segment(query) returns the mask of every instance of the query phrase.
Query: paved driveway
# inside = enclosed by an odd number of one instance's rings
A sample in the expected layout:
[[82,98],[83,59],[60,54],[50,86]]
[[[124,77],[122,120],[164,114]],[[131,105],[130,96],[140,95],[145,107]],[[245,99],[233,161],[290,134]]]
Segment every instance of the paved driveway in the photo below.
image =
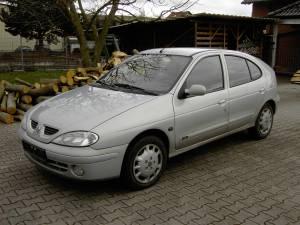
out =
[[173,225],[182,224],[274,224],[278,225],[291,224],[300,224],[300,85],[290,85],[286,79],[280,78],[280,87],[281,101],[279,110],[276,116],[273,130],[271,134],[266,140],[254,141],[250,139],[243,132],[210,144],[171,160],[166,171],[158,184],[146,190],[131,192],[120,186],[119,181],[80,183],[65,180],[40,171],[23,156],[22,150],[17,141],[16,132],[18,125],[8,126],[0,124],[0,224],[143,224],[169,224]]

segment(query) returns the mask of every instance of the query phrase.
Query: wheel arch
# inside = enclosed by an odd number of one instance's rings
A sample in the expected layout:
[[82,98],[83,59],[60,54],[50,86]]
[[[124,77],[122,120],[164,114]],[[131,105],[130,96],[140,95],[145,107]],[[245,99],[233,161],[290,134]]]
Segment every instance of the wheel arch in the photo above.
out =
[[126,150],[123,160],[122,165],[122,170],[124,166],[124,161],[129,153],[131,147],[139,140],[144,137],[149,136],[155,136],[161,139],[165,145],[167,150],[167,158],[169,155],[170,142],[169,138],[165,132],[159,129],[151,129],[144,131],[135,136],[130,142]]
[[274,114],[275,114],[277,109],[276,104],[274,100],[271,99],[269,100],[264,104],[269,104],[272,108]]
[[169,151],[170,143],[169,138],[165,132],[159,129],[149,129],[151,130],[147,130],[140,133],[131,140],[127,148],[126,153],[127,153],[131,146],[132,146],[140,139],[146,136],[155,136],[161,139],[165,145],[167,150],[167,153],[169,153]]

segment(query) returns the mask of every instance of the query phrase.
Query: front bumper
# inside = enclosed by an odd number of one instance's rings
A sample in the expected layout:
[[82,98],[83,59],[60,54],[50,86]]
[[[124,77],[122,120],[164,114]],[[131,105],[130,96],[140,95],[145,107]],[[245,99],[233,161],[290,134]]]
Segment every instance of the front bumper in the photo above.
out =
[[[57,145],[52,143],[46,144],[35,140],[28,136],[25,130],[20,127],[18,134],[23,143],[34,146],[35,150],[31,151],[24,151],[26,157],[31,161],[37,165],[53,173],[66,177],[81,180],[100,180],[112,178],[120,176],[123,159],[128,145],[118,146],[104,149],[96,150],[89,147],[79,148],[75,148]],[[37,149],[43,150],[45,154],[45,157],[38,157],[32,152]]]

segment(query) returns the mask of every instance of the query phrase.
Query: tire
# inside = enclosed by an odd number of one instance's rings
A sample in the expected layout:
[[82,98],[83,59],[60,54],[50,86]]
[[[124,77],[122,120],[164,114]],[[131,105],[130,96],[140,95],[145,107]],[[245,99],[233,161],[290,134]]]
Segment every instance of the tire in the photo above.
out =
[[253,127],[248,130],[250,135],[254,138],[258,140],[266,138],[270,133],[273,125],[273,120],[274,114],[273,109],[269,103],[266,103],[262,108],[259,113],[256,120],[255,126]]
[[159,138],[155,136],[145,136],[140,139],[132,145],[126,154],[124,158],[122,169],[121,176],[122,181],[129,187],[133,189],[141,189],[149,187],[156,183],[159,179],[165,169],[167,161],[167,150],[165,145],[163,141]]

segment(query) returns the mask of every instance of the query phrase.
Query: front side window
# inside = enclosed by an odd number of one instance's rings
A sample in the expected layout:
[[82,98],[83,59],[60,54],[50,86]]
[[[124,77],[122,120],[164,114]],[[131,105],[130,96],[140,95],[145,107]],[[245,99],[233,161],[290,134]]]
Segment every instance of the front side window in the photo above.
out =
[[222,66],[221,64],[220,57],[218,56],[210,56],[200,60],[194,67],[186,81],[186,87],[189,88],[193,85],[196,84],[202,85],[206,87],[207,93],[208,93],[224,89],[223,74]]
[[225,57],[228,70],[230,85],[230,87],[233,87],[247,83],[251,81],[251,78],[247,64],[245,59],[242,58],[237,56],[231,56],[227,55]]
[[157,95],[162,94],[169,92],[181,75],[191,60],[191,57],[171,55],[157,54],[151,55],[140,55],[134,56],[123,63],[119,66],[113,69],[106,75],[95,83],[101,84],[104,88],[110,88],[128,92],[137,92],[152,93]]

